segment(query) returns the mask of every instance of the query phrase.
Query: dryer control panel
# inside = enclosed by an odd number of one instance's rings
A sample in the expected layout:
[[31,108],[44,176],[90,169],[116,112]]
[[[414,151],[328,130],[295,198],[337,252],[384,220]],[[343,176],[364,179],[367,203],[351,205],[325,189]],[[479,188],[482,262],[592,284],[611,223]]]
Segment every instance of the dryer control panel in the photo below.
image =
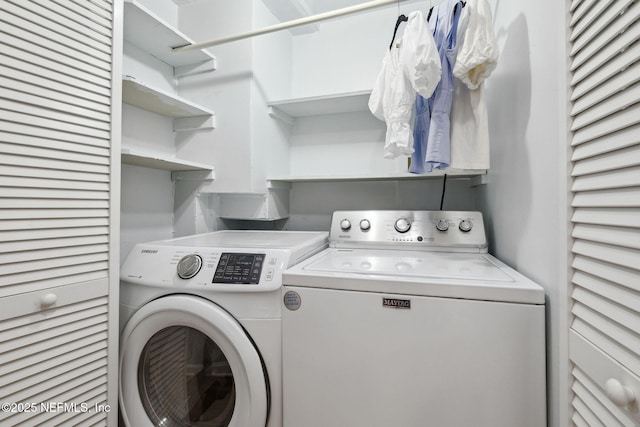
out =
[[245,292],[269,290],[280,286],[282,273],[287,266],[290,253],[282,250],[262,248],[254,251],[225,248],[189,247],[174,247],[149,243],[136,245],[121,267],[121,279],[124,281],[158,287],[169,287],[183,289],[229,290]]
[[482,213],[474,211],[398,211],[386,210],[380,211],[364,210],[362,211],[337,211],[333,213],[330,234],[330,246],[346,248],[373,247],[425,250],[439,250],[469,252],[487,252],[487,242]]

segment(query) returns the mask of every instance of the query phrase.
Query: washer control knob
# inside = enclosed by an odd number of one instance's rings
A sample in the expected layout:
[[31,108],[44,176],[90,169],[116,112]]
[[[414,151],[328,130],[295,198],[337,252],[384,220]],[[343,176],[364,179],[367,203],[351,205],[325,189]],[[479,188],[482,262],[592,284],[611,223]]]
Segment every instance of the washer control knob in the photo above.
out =
[[340,223],[340,228],[344,231],[346,231],[350,229],[351,227],[351,222],[347,219],[343,219]]
[[203,264],[202,258],[196,254],[190,254],[181,258],[177,265],[177,272],[178,276],[182,279],[190,279],[194,277],[200,270]]
[[370,221],[367,219],[362,219],[360,222],[360,229],[363,231],[368,231],[371,227]]
[[411,224],[409,220],[405,218],[401,218],[397,219],[394,225],[395,230],[399,232],[400,233],[405,233],[410,230],[411,226]]
[[449,222],[445,219],[439,219],[436,223],[436,228],[440,231],[447,231],[449,227]]
[[462,220],[459,224],[459,229],[463,232],[470,232],[473,226],[472,222],[468,220]]

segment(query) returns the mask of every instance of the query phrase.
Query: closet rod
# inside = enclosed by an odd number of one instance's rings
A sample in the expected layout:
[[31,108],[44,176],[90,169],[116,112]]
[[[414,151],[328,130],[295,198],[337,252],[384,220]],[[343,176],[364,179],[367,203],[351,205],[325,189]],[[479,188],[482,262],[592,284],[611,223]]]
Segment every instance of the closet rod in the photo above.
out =
[[373,1],[310,16],[289,21],[248,32],[209,41],[191,44],[179,47],[173,48],[173,53],[178,53],[193,50],[197,50],[252,37],[317,22],[355,13],[366,10],[392,4],[397,4],[409,0],[376,0]]

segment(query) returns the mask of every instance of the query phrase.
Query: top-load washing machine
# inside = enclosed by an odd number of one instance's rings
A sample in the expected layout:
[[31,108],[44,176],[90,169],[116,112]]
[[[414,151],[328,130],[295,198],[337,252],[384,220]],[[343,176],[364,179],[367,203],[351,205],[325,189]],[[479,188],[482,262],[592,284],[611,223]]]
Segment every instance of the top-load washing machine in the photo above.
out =
[[222,231],[136,245],[121,267],[121,346],[119,379],[121,415],[126,427],[160,426],[237,427],[280,427],[282,423],[281,360],[281,279],[283,270],[327,247],[327,233],[320,232]]
[[479,212],[405,211],[342,211],[333,214],[328,249],[287,270],[283,278],[283,359],[284,427],[426,427],[542,427],[546,425],[545,310],[543,289],[488,253],[482,217]]

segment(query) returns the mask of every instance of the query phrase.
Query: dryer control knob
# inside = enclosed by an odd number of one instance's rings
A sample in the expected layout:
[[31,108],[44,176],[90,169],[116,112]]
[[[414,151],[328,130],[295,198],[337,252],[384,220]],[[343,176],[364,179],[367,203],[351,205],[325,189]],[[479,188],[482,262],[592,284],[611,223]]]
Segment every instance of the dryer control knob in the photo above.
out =
[[368,231],[371,227],[370,221],[367,219],[362,219],[360,222],[360,229],[363,231]]
[[182,279],[188,279],[192,278],[199,272],[201,268],[203,263],[202,259],[199,255],[193,254],[189,254],[180,259],[177,265],[177,272],[178,276]]
[[459,229],[463,232],[470,232],[473,226],[472,222],[468,220],[462,220],[459,224]]
[[351,227],[351,222],[347,219],[343,219],[340,223],[340,228],[344,231],[346,231],[350,229]]
[[445,219],[439,219],[436,223],[436,228],[440,231],[447,231],[449,227],[449,222]]
[[400,218],[398,219],[397,219],[394,225],[394,228],[400,233],[405,233],[410,230],[411,226],[411,224],[409,220],[405,218]]

